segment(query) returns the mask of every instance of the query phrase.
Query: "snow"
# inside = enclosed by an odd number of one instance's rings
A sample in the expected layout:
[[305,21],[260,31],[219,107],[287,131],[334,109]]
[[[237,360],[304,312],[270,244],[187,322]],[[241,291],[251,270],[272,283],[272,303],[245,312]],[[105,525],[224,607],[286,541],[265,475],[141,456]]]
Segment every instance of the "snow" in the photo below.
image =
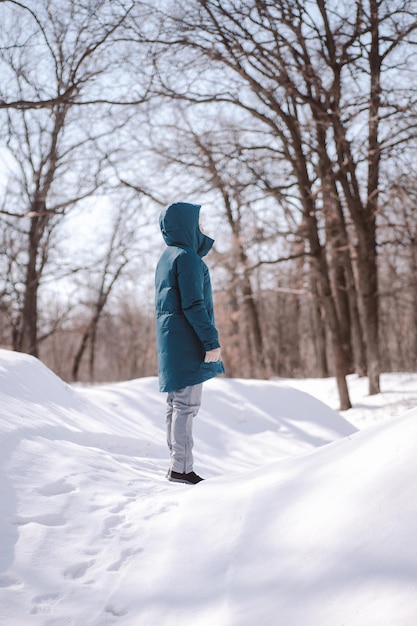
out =
[[339,414],[334,380],[277,380],[267,381],[215,379],[204,385],[202,409],[195,422],[195,470],[208,479],[194,487],[169,483],[164,477],[169,464],[164,429],[164,394],[159,393],[155,377],[92,387],[68,386],[33,357],[0,350],[0,624],[6,626],[322,626],[414,626],[417,618],[417,502],[415,494],[417,419],[417,374],[383,374],[381,395],[366,396],[366,380],[351,376],[348,381],[355,408]]

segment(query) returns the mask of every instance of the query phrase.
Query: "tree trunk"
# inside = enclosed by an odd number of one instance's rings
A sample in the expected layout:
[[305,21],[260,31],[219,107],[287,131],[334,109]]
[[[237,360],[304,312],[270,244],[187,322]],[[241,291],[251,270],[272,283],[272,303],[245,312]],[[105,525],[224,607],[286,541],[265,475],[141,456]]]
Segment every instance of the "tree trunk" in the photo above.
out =
[[38,291],[40,278],[38,269],[39,247],[43,231],[46,223],[44,218],[37,215],[31,218],[31,225],[29,233],[28,260],[26,268],[25,286],[25,290],[23,306],[21,318],[21,324],[16,343],[17,350],[38,357]]
[[312,321],[311,325],[312,329],[314,346],[316,361],[316,366],[318,369],[320,377],[325,378],[329,376],[329,370],[327,356],[325,326],[323,322],[323,318],[317,290],[317,286],[315,278],[313,278],[313,273],[310,269],[310,283],[312,295],[312,307],[311,309]]
[[242,266],[245,266],[245,274],[242,285],[242,291],[244,299],[244,309],[246,312],[250,337],[251,341],[252,351],[253,372],[252,373],[255,377],[268,378],[268,369],[266,363],[263,336],[259,316],[251,283],[248,274],[246,255],[242,249],[240,253]]
[[338,175],[357,236],[357,262],[358,280],[364,321],[363,326],[366,338],[366,349],[367,371],[369,379],[369,395],[379,393],[380,364],[378,326],[378,295],[376,233],[376,216],[378,208],[378,195],[380,148],[378,136],[379,122],[381,58],[379,54],[378,13],[378,0],[370,0],[371,42],[369,61],[371,86],[370,91],[368,121],[368,183],[366,205],[362,204],[355,168],[355,163],[351,153],[350,144],[346,137],[346,132],[338,115],[332,117],[339,169]]
[[362,264],[367,258],[368,262],[364,268],[364,276],[366,283],[364,290],[364,304],[367,320],[367,352],[369,387],[370,396],[380,392],[380,365],[378,323],[378,296],[376,234],[376,217],[378,209],[378,196],[380,157],[381,152],[378,138],[379,124],[381,58],[379,52],[379,0],[370,0],[371,46],[369,59],[371,84],[369,110],[368,177],[368,189],[366,211],[366,238],[367,250],[362,250]]
[[95,312],[91,319],[82,336],[81,342],[74,358],[72,370],[72,377],[74,381],[78,381],[79,371],[82,359],[89,341],[91,342],[90,348],[89,367],[90,382],[93,382],[94,362],[95,336],[98,324],[104,305],[105,304],[96,305]]
[[351,324],[349,303],[346,285],[346,265],[350,263],[350,259],[346,258],[345,251],[347,247],[347,242],[344,237],[343,228],[340,222],[340,216],[336,208],[338,201],[336,187],[330,179],[328,171],[321,167],[320,175],[322,183],[323,209],[326,232],[326,251],[330,258],[330,268],[329,273],[340,330],[340,341],[344,354],[344,359],[346,363],[346,374],[353,371],[353,354],[351,332]]
[[227,297],[231,313],[228,320],[228,336],[227,341],[224,347],[222,345],[222,355],[224,351],[226,373],[231,377],[237,377],[240,375],[242,362],[241,357],[241,327],[239,323],[239,305],[237,289],[237,277],[233,272],[231,283],[227,293]]
[[76,353],[73,361],[72,372],[72,380],[76,383],[79,379],[79,370],[81,363],[81,361],[88,343],[91,334],[91,330],[89,326],[84,332],[78,349]]
[[316,124],[319,158],[319,176],[322,182],[322,190],[324,214],[327,237],[330,245],[325,247],[330,249],[336,307],[341,326],[343,346],[350,364],[349,368],[361,375],[366,375],[366,353],[359,313],[358,294],[355,285],[354,274],[348,235],[343,210],[338,191],[333,163],[330,158],[327,149],[326,133],[329,125],[329,119],[313,110],[313,114]]
[[339,394],[340,404],[340,410],[346,410],[351,408],[351,404],[347,385],[346,376],[348,365],[343,347],[339,320],[332,291],[325,251],[320,242],[314,199],[308,174],[306,161],[299,135],[294,120],[288,125],[293,137],[293,147],[295,155],[294,163],[302,202],[305,234],[309,243],[311,258],[311,264],[313,272],[313,280],[317,281],[319,297],[323,307],[330,333],[334,356],[335,372]]

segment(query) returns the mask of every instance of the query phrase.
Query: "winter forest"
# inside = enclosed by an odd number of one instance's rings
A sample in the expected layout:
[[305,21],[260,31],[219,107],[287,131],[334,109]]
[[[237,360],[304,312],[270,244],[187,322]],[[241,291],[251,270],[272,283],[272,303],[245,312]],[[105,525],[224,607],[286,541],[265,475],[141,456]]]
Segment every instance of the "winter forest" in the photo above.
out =
[[37,356],[65,381],[114,381],[156,375],[152,275],[163,244],[158,225],[159,210],[170,202],[185,200],[201,204],[205,232],[217,240],[208,260],[215,294],[216,315],[227,376],[243,378],[335,376],[342,410],[350,407],[347,374],[368,375],[370,395],[378,393],[381,372],[417,371],[417,221],[414,214],[417,195],[417,0],[149,0],[0,0],[0,346]]

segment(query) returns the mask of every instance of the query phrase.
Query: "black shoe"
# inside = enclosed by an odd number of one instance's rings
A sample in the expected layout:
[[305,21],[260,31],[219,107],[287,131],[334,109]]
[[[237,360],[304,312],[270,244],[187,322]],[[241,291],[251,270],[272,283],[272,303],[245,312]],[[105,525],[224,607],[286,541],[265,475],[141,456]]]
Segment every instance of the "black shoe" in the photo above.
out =
[[172,482],[182,483],[187,484],[196,484],[204,480],[204,479],[199,476],[194,472],[184,473],[180,473],[170,470],[167,475],[167,479]]

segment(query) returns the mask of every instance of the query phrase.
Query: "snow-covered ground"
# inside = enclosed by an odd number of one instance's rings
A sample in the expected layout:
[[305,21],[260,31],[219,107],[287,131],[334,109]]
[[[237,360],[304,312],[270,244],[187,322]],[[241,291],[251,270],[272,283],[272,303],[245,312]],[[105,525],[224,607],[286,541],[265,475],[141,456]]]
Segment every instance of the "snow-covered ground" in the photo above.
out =
[[417,622],[417,374],[383,374],[381,395],[366,397],[366,381],[353,376],[348,378],[354,409],[338,414],[334,380],[304,380],[248,381],[219,378],[205,384],[202,409],[195,423],[195,470],[208,479],[196,486],[172,484],[164,479],[168,464],[164,427],[164,395],[159,393],[155,377],[89,388],[67,386],[35,358],[0,350],[0,626],[414,626]]

